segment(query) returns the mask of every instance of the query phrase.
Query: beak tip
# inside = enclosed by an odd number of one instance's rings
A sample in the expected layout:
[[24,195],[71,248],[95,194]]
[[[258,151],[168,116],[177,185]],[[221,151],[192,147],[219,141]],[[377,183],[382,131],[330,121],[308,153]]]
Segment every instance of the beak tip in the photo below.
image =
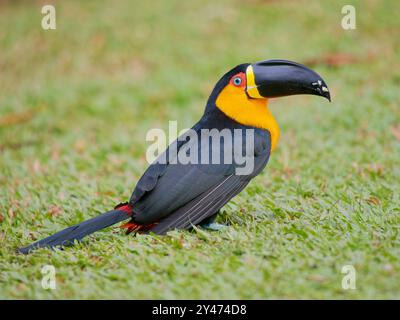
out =
[[313,82],[312,85],[315,89],[317,93],[317,95],[319,95],[325,98],[331,102],[331,99],[330,92],[325,82],[324,82],[322,79],[322,78],[317,81]]
[[329,91],[325,96],[325,98],[327,98],[329,102],[332,102],[331,97]]

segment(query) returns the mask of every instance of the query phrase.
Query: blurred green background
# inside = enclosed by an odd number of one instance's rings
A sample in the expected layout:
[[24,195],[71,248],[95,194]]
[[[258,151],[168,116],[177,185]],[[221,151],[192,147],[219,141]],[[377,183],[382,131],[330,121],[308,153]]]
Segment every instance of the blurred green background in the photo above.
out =
[[[73,299],[96,298],[227,298],[265,299],[276,298],[399,298],[400,216],[400,149],[399,64],[400,4],[397,0],[339,1],[250,0],[230,1],[0,1],[0,298],[60,298]],[[221,233],[174,231],[168,236],[126,236],[116,227],[95,234],[87,244],[61,251],[40,250],[28,256],[15,254],[16,248],[109,209],[127,199],[145,168],[146,132],[153,128],[168,129],[168,120],[178,120],[180,129],[191,127],[200,117],[208,95],[221,75],[237,64],[275,58],[288,59],[307,64],[323,76],[332,91],[333,103],[311,96],[295,96],[272,101],[271,108],[281,127],[282,136],[266,170],[224,208],[221,220],[232,226]],[[41,6],[55,4],[57,30],[41,29]],[[357,30],[343,30],[341,7],[350,3],[356,7]],[[48,264],[56,266],[57,290],[43,290],[41,268]],[[343,265],[354,265],[356,272],[356,290],[344,290],[341,286]]]

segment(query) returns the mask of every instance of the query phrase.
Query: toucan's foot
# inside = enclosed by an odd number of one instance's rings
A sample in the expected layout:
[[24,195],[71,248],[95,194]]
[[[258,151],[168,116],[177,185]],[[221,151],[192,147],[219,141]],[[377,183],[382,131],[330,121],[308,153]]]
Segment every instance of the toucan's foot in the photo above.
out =
[[220,224],[215,222],[210,222],[208,223],[204,223],[200,225],[203,228],[207,230],[216,231],[220,231],[228,227],[224,224]]
[[216,218],[219,213],[219,211],[217,212],[211,216],[203,220],[199,225],[201,227],[207,230],[215,231],[219,231],[228,227],[224,224],[220,224],[215,222]]

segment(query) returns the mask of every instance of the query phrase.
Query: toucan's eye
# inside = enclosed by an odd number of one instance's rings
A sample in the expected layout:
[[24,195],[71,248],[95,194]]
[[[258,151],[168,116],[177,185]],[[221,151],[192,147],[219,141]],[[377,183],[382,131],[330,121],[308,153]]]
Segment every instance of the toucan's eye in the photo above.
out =
[[245,73],[241,72],[232,76],[229,83],[234,86],[242,88],[246,85],[246,77]]
[[239,77],[235,77],[233,80],[233,84],[236,86],[240,86],[242,82],[242,79]]

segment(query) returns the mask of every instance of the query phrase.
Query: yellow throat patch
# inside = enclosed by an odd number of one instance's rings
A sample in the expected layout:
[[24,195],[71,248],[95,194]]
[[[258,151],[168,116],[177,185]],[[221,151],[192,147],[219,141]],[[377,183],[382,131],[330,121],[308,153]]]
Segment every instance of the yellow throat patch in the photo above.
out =
[[268,130],[271,136],[271,152],[275,149],[279,138],[280,132],[279,127],[268,107],[268,99],[249,99],[243,89],[236,87],[229,83],[220,93],[216,101],[216,106],[226,115],[237,122],[241,124],[255,127]]

